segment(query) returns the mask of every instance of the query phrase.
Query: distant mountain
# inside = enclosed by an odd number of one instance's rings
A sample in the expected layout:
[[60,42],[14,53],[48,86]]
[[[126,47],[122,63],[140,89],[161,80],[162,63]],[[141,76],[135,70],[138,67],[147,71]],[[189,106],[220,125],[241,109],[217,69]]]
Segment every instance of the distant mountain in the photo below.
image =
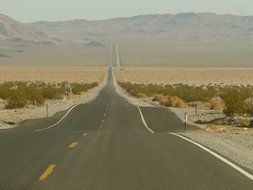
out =
[[10,56],[0,53],[0,58],[6,58]]
[[106,20],[93,21],[81,20],[75,20],[56,22],[39,22],[27,24],[30,29],[37,31],[43,31],[51,35],[62,37],[84,39],[90,36],[100,37],[108,37],[112,35],[116,35],[123,36],[121,35],[150,34],[162,34],[174,36],[204,36],[217,38],[222,37],[249,36],[253,36],[253,16],[218,15],[213,13],[182,13],[174,15],[170,14],[160,15],[145,15],[126,18],[117,18]]
[[8,16],[0,14],[0,39],[8,40],[14,42],[20,42],[27,41],[32,42],[49,43],[53,43],[54,39],[53,41],[46,33],[42,32],[35,32],[29,28],[25,25],[21,23],[16,21]]
[[126,18],[117,18],[105,20],[89,21],[80,19],[67,21],[51,22],[46,22],[46,21],[24,24],[20,23],[5,15],[0,14],[0,39],[5,39],[13,42],[32,41],[46,44],[51,43],[72,42],[76,42],[75,40],[83,42],[91,41],[98,37],[105,38],[140,35],[144,36],[153,35],[165,35],[171,37],[184,38],[201,38],[205,37],[210,38],[222,38],[245,37],[253,37],[253,16],[218,15],[213,13],[179,13],[181,14],[149,15],[144,15]]
[[89,47],[94,47],[99,48],[100,47],[104,47],[106,46],[102,44],[102,43],[94,41],[91,41],[85,45]]

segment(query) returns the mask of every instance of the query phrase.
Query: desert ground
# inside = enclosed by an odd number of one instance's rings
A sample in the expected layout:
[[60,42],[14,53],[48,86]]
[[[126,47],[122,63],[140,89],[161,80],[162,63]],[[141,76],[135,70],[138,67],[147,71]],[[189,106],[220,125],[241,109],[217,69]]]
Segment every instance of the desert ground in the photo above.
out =
[[30,42],[15,42],[1,41],[0,39],[0,66],[19,66],[23,65],[34,66],[67,66],[65,65],[74,66],[106,66],[107,48],[105,47],[89,47],[84,43],[80,43],[74,44],[76,43],[56,44],[38,44]]
[[104,79],[106,67],[100,66],[102,67],[98,67],[72,66],[14,66],[0,66],[0,82],[9,81],[29,81],[31,82],[42,81],[46,83],[58,83],[66,81],[71,83],[75,82],[80,83],[89,83],[96,82],[100,83]]
[[176,84],[180,83],[192,85],[206,85],[210,84],[233,85],[253,85],[253,68],[238,68],[204,67],[125,67],[122,69],[115,69],[115,74],[118,81],[123,82],[139,83],[148,84]]
[[[63,99],[57,100],[45,100],[49,107],[49,116],[53,116],[57,112],[69,109],[73,105],[86,102],[96,96],[105,83],[107,74],[106,67],[102,67],[68,66],[36,66],[38,67],[30,66],[20,66],[16,67],[12,66],[0,66],[0,82],[9,81],[22,81],[26,82],[28,81],[32,82],[41,81],[47,83],[58,83],[66,81],[72,83],[89,83],[98,82],[99,86],[85,92],[80,95],[66,95]],[[46,117],[46,110],[44,105],[36,107],[36,111],[33,105],[26,106],[25,108],[19,109],[13,109],[9,110],[4,108],[5,102],[0,99],[0,129],[7,129],[18,126],[18,124],[25,120],[30,119],[41,118]],[[12,122],[16,124],[10,125],[5,122]]]
[[183,36],[179,38],[163,34],[155,35],[144,34],[140,35],[123,37],[118,40],[121,59],[121,65],[126,67],[129,66],[143,66],[152,67],[156,66],[163,67],[252,67],[253,53],[253,40],[248,38],[239,37],[235,38],[209,38],[202,37],[200,40],[196,35],[196,39],[192,38],[188,39]]

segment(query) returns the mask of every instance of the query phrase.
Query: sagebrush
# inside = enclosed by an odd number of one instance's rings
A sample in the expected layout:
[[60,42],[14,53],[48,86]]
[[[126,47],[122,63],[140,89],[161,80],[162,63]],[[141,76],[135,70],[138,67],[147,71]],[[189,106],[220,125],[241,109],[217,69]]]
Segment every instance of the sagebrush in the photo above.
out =
[[70,84],[66,82],[60,83],[47,84],[43,82],[37,81],[39,82],[5,82],[1,84],[0,85],[0,98],[6,100],[7,102],[6,108],[8,109],[21,108],[25,107],[26,105],[33,104],[36,102],[37,105],[43,105],[46,99],[62,99],[63,96],[71,93],[71,88],[73,94],[80,94],[98,85],[98,83],[97,82],[88,84],[84,83],[72,83]]

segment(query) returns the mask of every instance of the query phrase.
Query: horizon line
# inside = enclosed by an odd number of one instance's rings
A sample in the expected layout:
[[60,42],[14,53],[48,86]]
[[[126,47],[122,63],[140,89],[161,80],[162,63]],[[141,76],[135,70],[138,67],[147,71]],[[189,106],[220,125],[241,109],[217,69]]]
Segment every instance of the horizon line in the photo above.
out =
[[[160,16],[171,15],[189,14],[212,14],[220,16],[225,16],[227,15],[239,17],[253,17],[253,15],[244,15],[229,13],[219,13],[207,11],[200,12],[196,12],[188,11],[190,12],[186,12],[170,13],[162,13],[144,14],[139,14],[131,16],[123,16],[113,17],[101,19],[94,19],[76,18],[71,19],[55,20],[41,20],[29,22],[22,22],[21,20],[21,23],[28,24],[32,23],[45,22],[66,22],[70,21],[81,20],[90,22],[97,21],[103,21],[117,19],[122,19],[138,17],[143,16],[155,16],[162,15]],[[11,16],[12,15],[4,14],[0,13],[0,15],[8,16],[9,17],[15,20],[16,20],[20,21],[18,19]]]

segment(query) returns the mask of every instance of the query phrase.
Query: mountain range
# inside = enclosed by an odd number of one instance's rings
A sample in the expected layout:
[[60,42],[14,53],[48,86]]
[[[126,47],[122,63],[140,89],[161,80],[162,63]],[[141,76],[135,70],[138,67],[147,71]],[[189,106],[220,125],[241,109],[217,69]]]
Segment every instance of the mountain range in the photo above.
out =
[[0,14],[0,39],[2,39],[16,42],[21,41],[43,42],[48,42],[52,41],[51,37],[49,36],[45,33],[41,31],[39,32],[34,31],[25,25],[15,20],[8,16]]
[[165,35],[178,37],[178,36],[191,38],[196,37],[228,38],[239,37],[253,37],[253,16],[219,15],[212,13],[179,13],[181,14],[148,15],[144,15],[125,18],[118,18],[103,20],[91,21],[80,19],[66,21],[50,22],[44,21],[24,24],[14,20],[8,16],[2,15],[0,13],[0,39],[15,40],[23,40],[39,42],[50,42],[61,41],[58,39],[69,39],[86,40],[91,37],[99,37],[106,38],[114,36],[120,37],[130,35]]

